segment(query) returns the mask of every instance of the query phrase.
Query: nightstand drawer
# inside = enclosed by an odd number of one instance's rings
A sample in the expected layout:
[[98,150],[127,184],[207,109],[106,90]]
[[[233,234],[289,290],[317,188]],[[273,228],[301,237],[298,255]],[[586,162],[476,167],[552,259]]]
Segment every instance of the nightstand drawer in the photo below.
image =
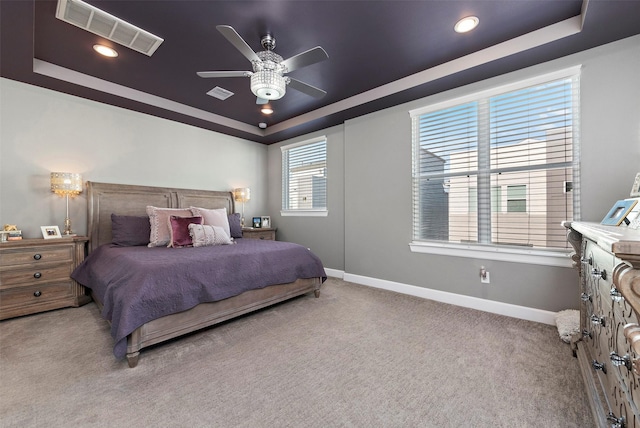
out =
[[276,229],[270,228],[257,228],[253,229],[245,228],[243,231],[243,238],[253,239],[268,240],[276,240]]
[[4,289],[15,286],[36,284],[41,283],[49,283],[55,281],[69,280],[72,268],[71,263],[66,264],[46,265],[19,269],[0,271],[0,289]]
[[[50,309],[65,306],[60,304],[59,301],[64,300],[72,301],[74,297],[71,280],[67,280],[67,282],[53,283],[16,288],[0,291],[0,319],[4,319],[28,312],[30,307],[41,307],[42,310]],[[47,305],[52,306],[47,309]]]
[[47,248],[24,248],[10,249],[3,252],[0,256],[0,267],[7,267],[27,264],[31,265],[36,264],[53,262],[72,261],[73,259],[73,247],[68,245],[64,246]]

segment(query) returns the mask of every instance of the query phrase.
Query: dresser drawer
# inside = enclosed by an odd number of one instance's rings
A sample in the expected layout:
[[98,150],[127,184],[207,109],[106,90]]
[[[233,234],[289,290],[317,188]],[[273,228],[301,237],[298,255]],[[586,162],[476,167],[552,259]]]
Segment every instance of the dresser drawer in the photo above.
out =
[[68,304],[60,304],[59,301],[69,301],[74,298],[71,280],[65,282],[53,283],[15,288],[8,290],[4,290],[0,291],[0,318],[3,319],[14,315],[9,312],[13,309],[19,309],[21,313],[30,313],[30,307],[47,306],[51,306],[48,309],[67,306]]
[[55,262],[73,261],[73,248],[70,244],[65,246],[42,248],[23,248],[9,249],[0,253],[0,268],[14,267],[20,265],[34,265]]
[[16,269],[0,271],[0,290],[23,285],[35,285],[41,283],[48,283],[56,281],[61,281],[68,280],[72,271],[72,266],[70,262],[65,264],[51,264],[20,269]]

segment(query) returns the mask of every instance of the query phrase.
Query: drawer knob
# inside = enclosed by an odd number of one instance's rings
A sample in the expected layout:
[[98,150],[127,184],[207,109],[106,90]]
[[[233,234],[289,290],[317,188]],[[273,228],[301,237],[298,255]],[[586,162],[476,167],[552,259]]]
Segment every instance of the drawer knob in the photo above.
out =
[[617,418],[611,411],[607,416],[607,422],[611,425],[608,425],[612,428],[624,428],[625,426],[625,421],[624,417]]
[[42,274],[39,272],[35,272],[33,275],[33,277],[37,279],[40,278],[41,278]]
[[42,255],[38,253],[37,253],[32,257],[36,260],[40,260],[42,257]]
[[596,360],[593,360],[592,363],[592,367],[596,370],[600,370],[604,373],[606,374],[606,367],[604,363],[600,363]]
[[41,291],[36,291],[32,294],[36,297],[40,297],[42,295]]
[[592,301],[591,295],[590,295],[586,293],[581,293],[581,300],[586,302],[587,301]]
[[621,294],[615,286],[612,286],[610,290],[610,296],[613,302],[619,302],[623,300],[623,296]]
[[591,265],[593,264],[593,260],[592,257],[587,257],[589,258],[582,257],[581,259],[581,263]]
[[594,314],[590,316],[590,319],[592,324],[597,325],[599,324],[600,325],[603,327],[605,327],[605,319],[604,317],[600,317]]
[[264,236],[261,236],[260,239],[263,240],[265,239]]
[[586,329],[583,329],[582,331],[582,335],[585,340],[587,338],[592,339],[592,335],[591,332]]
[[600,277],[601,279],[606,280],[607,276],[606,270],[602,270],[602,271],[596,268],[595,268],[591,270],[591,275],[596,278]]
[[614,352],[611,352],[610,357],[611,362],[613,366],[618,367],[623,366],[629,370],[633,369],[632,368],[632,364],[630,359],[628,355],[622,356],[621,356]]

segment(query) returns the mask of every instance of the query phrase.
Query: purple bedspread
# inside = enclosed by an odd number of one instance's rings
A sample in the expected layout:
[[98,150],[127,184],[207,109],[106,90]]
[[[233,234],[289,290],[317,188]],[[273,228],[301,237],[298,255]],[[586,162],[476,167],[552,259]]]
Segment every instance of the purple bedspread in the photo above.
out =
[[93,291],[103,304],[102,316],[111,322],[111,333],[115,340],[114,355],[120,359],[126,355],[126,336],[148,321],[189,309],[200,303],[216,301],[237,295],[252,289],[292,282],[300,278],[326,277],[322,262],[311,251],[300,245],[286,242],[249,239],[237,239],[237,244],[194,248],[174,248],[120,247],[109,244],[103,245],[92,252],[72,274],[72,278]]

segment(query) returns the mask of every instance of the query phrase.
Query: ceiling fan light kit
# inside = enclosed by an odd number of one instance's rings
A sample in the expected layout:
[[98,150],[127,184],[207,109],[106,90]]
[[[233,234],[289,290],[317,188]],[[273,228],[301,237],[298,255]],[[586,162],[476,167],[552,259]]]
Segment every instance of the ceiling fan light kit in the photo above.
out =
[[251,82],[250,86],[251,90],[258,98],[266,100],[276,100],[281,98],[285,95],[286,89],[286,78],[280,75],[278,72],[269,70],[261,70],[263,71],[256,72],[251,75]]

